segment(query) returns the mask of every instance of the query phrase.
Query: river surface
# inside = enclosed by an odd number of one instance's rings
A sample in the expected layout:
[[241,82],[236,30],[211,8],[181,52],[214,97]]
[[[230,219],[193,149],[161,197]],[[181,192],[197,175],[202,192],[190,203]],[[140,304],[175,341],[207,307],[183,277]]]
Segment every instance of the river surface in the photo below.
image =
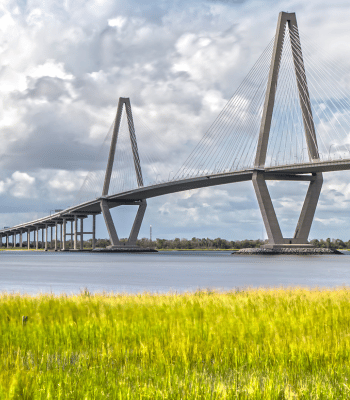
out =
[[245,256],[233,255],[229,252],[203,251],[199,252],[183,251],[135,254],[81,253],[69,253],[10,251],[0,251],[0,292],[16,292],[32,294],[43,293],[78,293],[86,288],[91,292],[120,292],[137,293],[147,291],[151,292],[192,291],[199,289],[217,289],[221,290],[240,289],[248,287],[287,287],[292,286],[325,287],[350,286],[350,251],[340,255],[293,256],[277,255],[271,256],[263,255]]

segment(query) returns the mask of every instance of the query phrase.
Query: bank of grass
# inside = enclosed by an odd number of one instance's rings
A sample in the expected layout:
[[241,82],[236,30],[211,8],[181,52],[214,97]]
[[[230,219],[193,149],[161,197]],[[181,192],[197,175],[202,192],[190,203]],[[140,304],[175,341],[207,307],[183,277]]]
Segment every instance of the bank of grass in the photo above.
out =
[[[348,399],[350,395],[350,289],[342,288],[335,290],[289,289],[265,289],[220,293],[210,291],[183,294],[91,295],[86,291],[76,296],[41,295],[36,297],[5,294],[0,295],[0,399],[228,399]],[[23,325],[21,316],[28,316],[28,321]]]

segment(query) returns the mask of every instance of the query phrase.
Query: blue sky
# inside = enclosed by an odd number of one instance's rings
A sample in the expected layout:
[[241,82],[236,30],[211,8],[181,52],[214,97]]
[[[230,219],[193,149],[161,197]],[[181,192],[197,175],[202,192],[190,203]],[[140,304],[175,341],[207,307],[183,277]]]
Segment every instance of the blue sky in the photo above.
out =
[[[0,7],[0,225],[9,226],[49,214],[51,210],[72,205],[88,171],[104,168],[100,158],[96,158],[114,117],[119,97],[130,97],[135,117],[144,122],[154,134],[158,145],[145,141],[146,150],[163,176],[152,176],[156,180],[171,176],[182,163],[231,96],[274,35],[279,11],[296,11],[300,30],[324,46],[327,52],[349,69],[350,53],[349,5],[347,1],[186,1],[67,1],[4,1]],[[265,232],[251,182],[247,182],[180,193],[149,200],[140,236],[149,236],[149,224],[153,225],[153,237],[167,238],[180,237],[221,237],[229,239],[262,238]],[[350,238],[349,221],[350,177],[347,172],[327,173],[310,237],[331,237]],[[270,188],[285,236],[292,235],[306,188],[302,183],[272,183]],[[133,207],[120,207],[114,214],[120,236],[126,236],[132,216],[137,210]],[[101,216],[98,220],[98,236],[107,237]]]

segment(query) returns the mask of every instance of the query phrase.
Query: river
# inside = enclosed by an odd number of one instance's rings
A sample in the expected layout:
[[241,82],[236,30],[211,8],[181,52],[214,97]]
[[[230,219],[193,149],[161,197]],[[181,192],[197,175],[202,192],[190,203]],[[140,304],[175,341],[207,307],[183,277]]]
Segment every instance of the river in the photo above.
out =
[[286,256],[282,255],[268,256],[264,255],[246,256],[233,255],[229,252],[217,251],[181,251],[135,254],[48,252],[0,251],[0,291],[11,293],[16,292],[32,294],[43,293],[78,293],[86,288],[91,292],[118,292],[137,293],[146,291],[160,293],[174,291],[181,292],[202,289],[217,289],[221,290],[242,289],[248,287],[288,287],[292,286],[325,287],[350,286],[350,252],[344,252],[345,255]]

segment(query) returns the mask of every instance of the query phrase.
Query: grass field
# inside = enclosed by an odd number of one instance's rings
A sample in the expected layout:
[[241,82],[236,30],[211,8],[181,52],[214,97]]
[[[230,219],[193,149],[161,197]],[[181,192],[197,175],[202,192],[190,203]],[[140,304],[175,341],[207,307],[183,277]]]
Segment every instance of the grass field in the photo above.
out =
[[[223,293],[205,292],[159,295],[91,295],[87,292],[77,296],[63,296],[43,295],[34,297],[4,294],[0,295],[0,399],[236,399],[348,399],[350,395],[350,289],[342,288],[335,290],[296,289],[265,289]],[[23,324],[21,316],[28,316],[28,321]]]

